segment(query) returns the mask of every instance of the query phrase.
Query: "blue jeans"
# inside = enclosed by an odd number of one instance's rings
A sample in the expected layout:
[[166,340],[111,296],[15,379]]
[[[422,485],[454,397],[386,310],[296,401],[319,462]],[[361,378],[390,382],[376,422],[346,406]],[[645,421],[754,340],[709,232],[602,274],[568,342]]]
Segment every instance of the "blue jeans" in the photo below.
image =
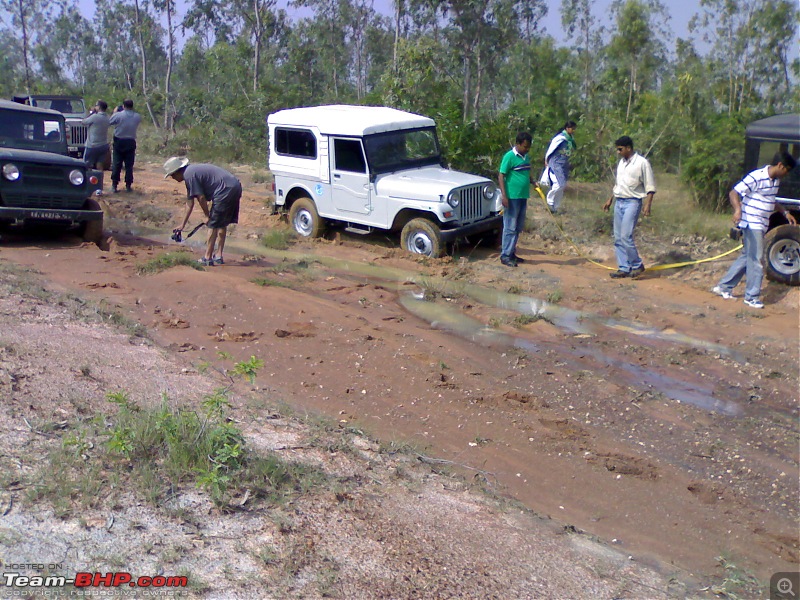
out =
[[614,247],[619,270],[627,273],[643,267],[643,263],[635,246],[634,235],[635,228],[641,211],[642,201],[636,198],[615,198],[613,231],[615,240]]
[[718,285],[724,291],[731,292],[746,273],[745,299],[754,300],[759,298],[763,274],[763,267],[761,263],[763,252],[764,231],[747,227],[742,229],[743,234],[742,238],[743,250],[731,266]]
[[527,202],[527,198],[509,198],[508,201],[509,206],[504,209],[503,216],[503,229],[501,247],[501,258],[509,258],[515,255],[516,247],[519,236],[523,229],[525,221]]

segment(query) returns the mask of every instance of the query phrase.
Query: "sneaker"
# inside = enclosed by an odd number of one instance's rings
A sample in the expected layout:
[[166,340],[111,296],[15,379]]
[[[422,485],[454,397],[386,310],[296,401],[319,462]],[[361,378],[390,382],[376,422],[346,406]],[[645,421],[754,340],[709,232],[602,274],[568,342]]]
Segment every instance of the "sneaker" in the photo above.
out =
[[112,193],[116,194],[117,193],[119,192],[118,188],[115,184],[113,187],[112,185]]
[[630,272],[626,272],[621,270],[618,270],[610,274],[610,277],[615,279],[620,278],[627,278],[631,276]]
[[222,265],[224,264],[224,260],[222,256],[218,256],[220,257],[212,257],[212,263],[215,265]]
[[735,299],[735,296],[730,292],[723,289],[719,286],[715,286],[711,291],[715,294],[720,296],[724,299]]
[[757,298],[753,298],[755,299],[746,299],[744,300],[744,304],[752,308],[760,309],[764,309],[764,304]]
[[211,266],[215,265],[213,257],[212,259],[208,259],[204,257],[198,259],[198,263],[204,266]]
[[646,269],[642,266],[631,270],[633,271],[630,272],[630,277],[634,279],[640,278],[644,273]]
[[509,257],[501,257],[501,263],[506,266],[513,267],[517,267],[517,261],[513,259],[515,258]]
[[128,185],[126,185],[126,192],[130,193],[130,192],[134,191],[132,189],[132,186]]
[[524,258],[519,257],[515,254],[514,253],[511,257],[513,260],[520,264],[526,262]]

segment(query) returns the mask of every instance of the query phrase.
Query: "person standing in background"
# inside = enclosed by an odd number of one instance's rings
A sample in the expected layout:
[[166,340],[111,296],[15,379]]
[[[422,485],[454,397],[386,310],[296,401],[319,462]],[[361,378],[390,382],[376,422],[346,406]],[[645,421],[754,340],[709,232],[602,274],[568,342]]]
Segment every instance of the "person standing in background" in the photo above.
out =
[[547,194],[547,204],[552,214],[558,214],[571,168],[569,159],[576,146],[573,135],[576,129],[576,123],[568,120],[561,131],[552,139],[545,156],[545,165],[549,172],[549,178],[551,186]]
[[132,192],[133,170],[135,159],[137,130],[141,120],[141,116],[133,110],[133,101],[129,99],[124,99],[121,111],[119,106],[109,120],[109,124],[114,126],[112,171],[111,176],[113,193],[117,193],[123,163],[125,168],[125,177],[126,191]]
[[530,192],[531,177],[529,152],[532,140],[532,136],[527,132],[519,132],[516,138],[516,144],[503,156],[499,170],[499,185],[503,208],[503,226],[500,261],[504,266],[516,267],[525,260],[516,255],[516,247],[519,236],[523,230],[525,222],[527,202]]
[[623,136],[615,141],[616,150],[620,157],[616,173],[616,180],[611,197],[603,206],[603,211],[609,211],[611,204],[615,203],[613,226],[615,253],[619,269],[609,275],[613,278],[637,278],[644,273],[645,268],[635,245],[634,233],[640,215],[649,217],[656,188],[653,170],[648,160],[634,151],[632,139],[628,136]]
[[88,167],[93,168],[99,168],[100,172],[100,188],[95,192],[98,196],[102,195],[104,170],[109,165],[105,164],[106,156],[109,150],[109,144],[107,138],[110,120],[106,112],[108,106],[106,102],[102,100],[98,100],[96,104],[91,110],[90,115],[81,121],[88,129],[84,156],[84,160]]

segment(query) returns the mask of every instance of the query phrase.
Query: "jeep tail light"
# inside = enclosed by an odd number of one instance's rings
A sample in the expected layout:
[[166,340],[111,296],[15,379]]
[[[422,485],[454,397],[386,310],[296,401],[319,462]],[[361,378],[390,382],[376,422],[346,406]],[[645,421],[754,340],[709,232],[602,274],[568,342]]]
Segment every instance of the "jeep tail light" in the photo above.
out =
[[89,181],[92,185],[96,185],[99,181],[99,180],[96,176],[92,175],[91,177],[90,175]]

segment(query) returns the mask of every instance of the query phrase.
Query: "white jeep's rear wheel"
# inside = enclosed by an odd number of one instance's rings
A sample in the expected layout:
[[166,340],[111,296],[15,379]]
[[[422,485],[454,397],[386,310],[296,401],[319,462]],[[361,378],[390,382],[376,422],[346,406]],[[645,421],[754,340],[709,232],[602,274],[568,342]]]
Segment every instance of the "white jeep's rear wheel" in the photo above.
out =
[[301,197],[293,203],[289,212],[289,222],[297,233],[302,236],[311,238],[320,237],[324,231],[324,225],[318,213],[314,203],[309,197]]

